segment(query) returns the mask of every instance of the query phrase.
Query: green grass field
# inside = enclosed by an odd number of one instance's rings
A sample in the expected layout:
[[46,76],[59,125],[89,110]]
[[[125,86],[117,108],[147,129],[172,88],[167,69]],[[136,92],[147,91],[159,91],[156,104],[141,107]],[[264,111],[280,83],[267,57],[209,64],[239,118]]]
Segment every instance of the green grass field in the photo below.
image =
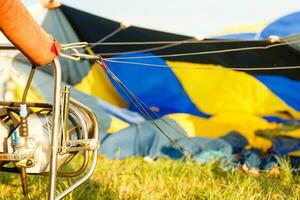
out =
[[[65,198],[71,200],[83,199],[145,199],[149,200],[164,199],[180,200],[185,199],[245,199],[249,200],[254,199],[300,199],[300,180],[298,176],[291,174],[289,166],[286,161],[282,162],[282,172],[278,174],[264,173],[259,174],[240,172],[236,171],[226,172],[218,168],[217,164],[213,163],[204,165],[196,165],[192,163],[165,159],[161,159],[152,163],[145,163],[142,158],[133,158],[121,161],[111,161],[100,157],[98,161],[98,166],[94,174],[90,180]],[[18,175],[14,174],[0,173],[0,178],[1,182],[0,189],[0,199],[22,199],[21,183]],[[45,199],[47,190],[46,177],[30,176],[29,180],[30,184],[30,199]],[[60,179],[57,187],[61,190],[73,182],[71,179]]]

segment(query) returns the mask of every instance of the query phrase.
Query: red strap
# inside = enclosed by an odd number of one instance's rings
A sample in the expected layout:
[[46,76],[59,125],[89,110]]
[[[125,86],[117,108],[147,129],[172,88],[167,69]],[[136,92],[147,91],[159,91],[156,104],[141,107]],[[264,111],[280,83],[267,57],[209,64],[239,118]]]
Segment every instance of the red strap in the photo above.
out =
[[56,41],[53,41],[53,43],[51,47],[51,52],[55,54],[57,56],[59,56],[59,52],[58,47]]
[[101,61],[102,65],[101,65],[104,70],[107,71],[108,69],[108,67],[105,62],[105,59],[101,58]]

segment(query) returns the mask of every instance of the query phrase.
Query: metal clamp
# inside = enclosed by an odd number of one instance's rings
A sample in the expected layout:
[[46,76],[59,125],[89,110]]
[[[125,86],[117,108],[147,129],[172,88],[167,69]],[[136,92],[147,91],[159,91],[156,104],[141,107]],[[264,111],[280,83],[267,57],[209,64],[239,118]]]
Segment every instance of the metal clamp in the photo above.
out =
[[[63,43],[61,51],[59,52],[59,56],[63,58],[69,59],[71,60],[78,61],[82,59],[89,60],[98,60],[102,59],[101,56],[97,55],[93,55],[81,53],[78,49],[80,48],[84,48],[88,46],[88,43],[86,42],[80,42],[76,43],[64,44]],[[65,53],[61,53],[65,51],[71,51],[70,54]]]

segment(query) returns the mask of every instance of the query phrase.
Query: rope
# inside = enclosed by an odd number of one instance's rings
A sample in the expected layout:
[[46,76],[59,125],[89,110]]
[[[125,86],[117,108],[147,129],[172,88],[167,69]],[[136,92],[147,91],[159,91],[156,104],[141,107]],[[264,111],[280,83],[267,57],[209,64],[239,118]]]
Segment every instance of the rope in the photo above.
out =
[[[162,129],[152,118],[150,114],[144,109],[146,108],[142,106],[138,100],[137,102],[137,97],[132,93],[114,73],[108,69],[106,69],[107,74],[115,81],[120,88],[134,105],[147,120],[165,136],[172,146],[176,149],[182,154],[184,158],[188,160],[196,166],[197,166],[200,171],[206,176],[210,178],[212,178],[212,176],[208,174],[202,169],[191,159],[185,154],[188,153],[189,155],[193,155],[193,154],[182,147],[165,132]],[[99,62],[97,63],[101,65]]]
[[90,47],[91,48],[93,48],[98,45],[95,44],[100,44],[110,38],[118,33],[122,30],[124,29],[120,26],[120,27],[117,28],[117,29],[105,36],[101,39],[96,42],[97,43],[88,43],[91,44]]
[[141,53],[153,51],[156,51],[164,49],[169,48],[180,45],[184,43],[186,40],[186,42],[191,40],[192,39],[188,39],[180,42],[167,44],[162,46],[150,48],[140,50],[130,51],[121,52],[105,53],[100,54],[103,56],[108,56],[117,55],[121,53],[125,54],[132,53]]
[[[276,47],[288,45],[293,44],[300,42],[300,40],[294,40],[296,41],[292,41],[283,43],[273,44],[265,46],[244,47],[240,48],[236,48],[219,50],[205,51],[201,52],[183,53],[175,54],[171,54],[144,56],[123,57],[121,58],[110,58],[110,60],[120,60],[139,59],[158,58],[163,58],[189,56],[202,55],[215,54],[224,53],[241,51],[256,50],[264,50]],[[130,52],[133,53],[137,53],[141,51],[136,51],[134,52]],[[119,54],[123,52],[118,52],[116,53],[112,53],[115,54]],[[103,55],[105,54],[100,54]]]
[[89,43],[90,47],[91,48],[92,48],[98,45],[103,43],[105,41],[117,34],[121,31],[126,29],[131,25],[129,25],[125,23],[120,23],[120,26],[118,28],[107,35],[105,36],[101,39],[94,43]]
[[150,45],[167,44],[190,44],[209,43],[221,43],[242,42],[240,41],[245,42],[250,41],[250,40],[208,40],[210,39],[204,40],[199,40],[195,38],[190,38],[190,39],[179,41],[150,41],[132,42],[112,42],[94,43],[88,43],[89,45],[100,46],[111,46],[136,45]]
[[110,59],[105,59],[106,62],[117,63],[124,64],[128,64],[141,66],[146,67],[165,68],[185,69],[189,69],[206,70],[228,70],[247,71],[254,71],[279,70],[284,70],[299,69],[300,67],[299,65],[295,66],[288,66],[270,67],[265,67],[247,68],[229,67],[212,68],[210,67],[201,66],[197,67],[198,66],[192,67],[174,66],[172,68],[172,66],[157,64],[152,64],[136,62],[120,61],[118,61]]

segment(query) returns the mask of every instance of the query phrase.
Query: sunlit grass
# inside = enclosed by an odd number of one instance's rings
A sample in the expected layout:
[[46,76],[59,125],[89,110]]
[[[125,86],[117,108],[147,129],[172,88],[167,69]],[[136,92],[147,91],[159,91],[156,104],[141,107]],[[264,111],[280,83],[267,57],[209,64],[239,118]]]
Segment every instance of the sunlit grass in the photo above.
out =
[[[163,159],[150,163],[144,162],[142,158],[133,158],[120,161],[112,161],[99,157],[97,169],[91,179],[65,198],[70,200],[81,199],[146,199],[144,200],[162,199],[228,199],[300,199],[300,186],[298,176],[291,174],[289,164],[287,160],[280,161],[284,171],[276,175],[268,173],[264,173],[257,175],[253,175],[241,172],[232,171],[226,172],[218,168],[216,164],[196,165],[193,163]],[[1,183],[0,188],[0,199],[22,199],[21,185],[19,175],[14,174],[0,173],[0,179]],[[30,199],[45,199],[47,188],[46,182],[47,178],[38,176],[34,177],[32,175],[29,179],[30,185]],[[72,179],[64,179],[59,180],[58,187],[60,191],[72,183]]]

